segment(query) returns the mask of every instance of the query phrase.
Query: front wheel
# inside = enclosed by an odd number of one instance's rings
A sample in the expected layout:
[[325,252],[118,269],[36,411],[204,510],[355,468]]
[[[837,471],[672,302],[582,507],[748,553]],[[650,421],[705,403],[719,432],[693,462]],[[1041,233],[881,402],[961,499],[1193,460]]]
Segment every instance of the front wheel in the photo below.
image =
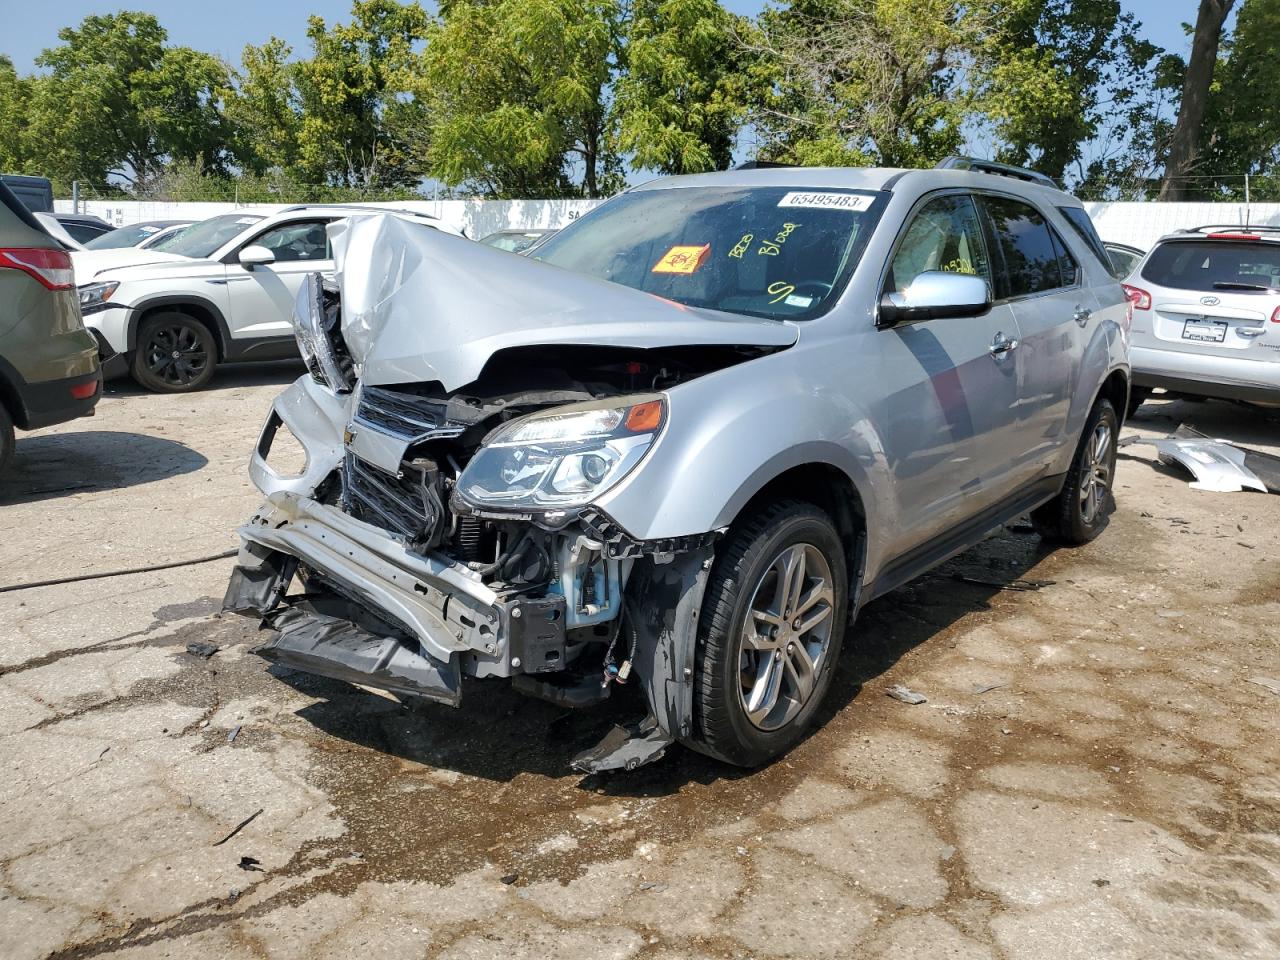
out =
[[1119,420],[1115,409],[1107,399],[1099,399],[1091,413],[1062,490],[1057,497],[1033,511],[1031,518],[1037,531],[1043,539],[1060,543],[1078,545],[1092,541],[1104,528],[1113,503],[1112,494],[1116,463]]
[[178,393],[195,391],[206,385],[212,376],[217,357],[217,346],[208,328],[193,317],[180,312],[165,312],[146,318],[139,328],[136,347],[131,360],[131,375],[142,387],[153,392]]
[[787,751],[802,738],[829,687],[842,644],[847,615],[848,579],[844,545],[829,515],[811,504],[784,500],[735,525],[711,573],[704,602],[695,690],[695,734],[689,746],[738,766],[757,766]]

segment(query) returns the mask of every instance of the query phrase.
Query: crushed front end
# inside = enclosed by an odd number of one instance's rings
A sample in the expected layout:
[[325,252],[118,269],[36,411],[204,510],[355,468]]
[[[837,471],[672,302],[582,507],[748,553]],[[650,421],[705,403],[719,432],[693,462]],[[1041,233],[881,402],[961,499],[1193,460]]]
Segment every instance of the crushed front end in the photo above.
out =
[[[599,493],[629,476],[663,433],[667,408],[664,389],[752,355],[739,347],[649,349],[609,345],[516,346],[495,352],[474,380],[453,389],[439,380],[377,385],[358,379],[359,359],[346,351],[340,289],[315,276],[298,299],[298,338],[310,370],[277,399],[251,460],[250,474],[267,499],[240,532],[244,544],[223,608],[259,618],[275,635],[255,652],[279,665],[387,691],[396,696],[459,704],[465,678],[506,679],[526,694],[577,708],[599,703],[624,683],[640,686],[647,711],[574,761],[585,771],[635,766],[659,757],[671,742],[690,733],[695,623],[716,533],[663,541],[638,541],[593,503]],[[287,473],[273,466],[273,447],[286,429],[305,450],[306,465]]]

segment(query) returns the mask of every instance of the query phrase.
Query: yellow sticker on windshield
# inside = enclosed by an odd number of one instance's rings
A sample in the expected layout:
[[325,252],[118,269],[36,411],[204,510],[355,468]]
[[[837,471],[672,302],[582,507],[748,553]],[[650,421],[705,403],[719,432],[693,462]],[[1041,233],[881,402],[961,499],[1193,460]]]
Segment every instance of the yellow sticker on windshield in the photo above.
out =
[[680,245],[674,246],[668,250],[653,268],[651,272],[656,273],[682,274],[686,275],[694,273],[705,261],[710,254],[711,246],[709,243],[700,246],[690,245]]

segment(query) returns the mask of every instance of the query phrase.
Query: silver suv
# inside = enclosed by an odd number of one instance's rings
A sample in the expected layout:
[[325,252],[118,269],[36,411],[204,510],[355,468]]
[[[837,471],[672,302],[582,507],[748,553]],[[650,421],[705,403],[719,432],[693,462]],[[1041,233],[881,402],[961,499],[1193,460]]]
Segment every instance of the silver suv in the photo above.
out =
[[[1128,398],[1128,303],[1080,203],[1030,174],[872,169],[756,169],[652,181],[612,199],[521,258],[390,217],[353,217],[330,227],[338,282],[312,277],[298,303],[298,337],[310,371],[277,399],[250,466],[266,501],[247,525],[225,607],[263,617],[276,634],[257,652],[280,665],[386,690],[400,697],[459,703],[465,678],[509,680],[519,691],[561,704],[584,707],[638,688],[636,719],[574,759],[579,770],[629,768],[657,757],[675,740],[736,765],[758,765],[794,746],[815,716],[858,608],[977,542],[1002,523],[1029,511],[1044,537],[1078,545],[1106,525],[1120,419]],[[272,450],[282,427],[306,448],[306,466],[289,474]]]
[[1126,280],[1125,289],[1134,306],[1132,359],[1134,386],[1131,411],[1157,387],[1192,396],[1280,404],[1280,227],[1225,226],[1198,227],[1163,237]]

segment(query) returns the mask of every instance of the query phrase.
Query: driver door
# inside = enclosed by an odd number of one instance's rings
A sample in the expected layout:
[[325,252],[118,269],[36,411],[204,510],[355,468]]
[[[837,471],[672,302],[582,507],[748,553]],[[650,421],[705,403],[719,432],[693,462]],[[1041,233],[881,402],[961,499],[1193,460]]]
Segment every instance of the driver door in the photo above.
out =
[[234,259],[226,265],[230,312],[228,320],[233,340],[252,340],[293,336],[291,319],[297,294],[306,276],[314,271],[331,272],[334,267],[326,231],[330,219],[313,218],[291,221],[271,227],[249,240],[244,246],[254,245],[266,247],[275,255],[275,262],[249,269]]
[[[883,379],[881,419],[885,457],[893,474],[899,515],[893,552],[902,555],[985,510],[1009,493],[1017,437],[1018,386],[1017,323],[1007,303],[997,303],[977,317],[949,317],[903,322],[877,332],[879,370]],[[927,198],[910,216],[886,271],[883,293],[903,292],[918,275],[931,270],[979,275],[994,290],[992,261],[973,197],[961,192]]]

